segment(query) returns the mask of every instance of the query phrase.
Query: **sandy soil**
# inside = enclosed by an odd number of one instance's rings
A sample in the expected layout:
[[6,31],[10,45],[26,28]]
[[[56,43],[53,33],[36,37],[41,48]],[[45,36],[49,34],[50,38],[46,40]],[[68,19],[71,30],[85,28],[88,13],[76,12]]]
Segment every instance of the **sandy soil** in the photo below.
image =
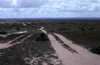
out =
[[5,38],[6,37],[13,34],[21,34],[29,32],[27,31],[18,31],[20,32],[15,32],[4,35],[0,35],[0,36]]

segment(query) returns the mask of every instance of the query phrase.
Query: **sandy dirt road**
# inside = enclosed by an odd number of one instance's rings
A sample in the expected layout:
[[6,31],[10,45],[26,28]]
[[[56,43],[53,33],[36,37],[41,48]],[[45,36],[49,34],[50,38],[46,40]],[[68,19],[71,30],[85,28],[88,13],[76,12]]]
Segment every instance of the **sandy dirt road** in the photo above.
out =
[[78,52],[76,60],[77,59],[79,59],[79,62],[85,63],[80,65],[100,65],[100,55],[97,55],[92,53],[85,48],[83,48],[83,47],[76,44],[69,40],[63,36],[59,34],[55,33],[54,34],[67,45],[69,46]]
[[9,41],[10,42],[0,44],[0,50],[3,49],[5,49],[13,46],[21,43],[25,40],[33,35],[34,34],[31,34],[27,36],[20,41],[18,41],[12,44],[11,43],[15,41],[25,35],[21,35],[13,40]]
[[65,65],[69,64],[67,65],[75,65],[75,63],[78,63],[76,65],[80,65],[82,63],[78,62],[78,60],[74,58],[77,58],[75,54],[73,54],[68,50],[66,49],[62,46],[60,44],[54,37],[53,35],[49,34],[48,33],[48,37],[52,45],[59,57],[62,61],[63,64]]
[[100,65],[100,55],[97,55],[90,52],[86,49],[80,46],[75,44],[71,41],[67,39],[63,36],[59,34],[55,33],[54,33],[59,39],[63,41],[63,43],[74,49],[74,50],[78,52],[79,53],[73,53],[67,49],[63,47],[60,43],[60,41],[59,43],[57,39],[56,41],[56,37],[55,39],[54,35],[47,33],[46,30],[44,30],[43,26],[40,30],[44,33],[47,34],[48,37],[54,49],[58,55],[59,57],[62,61],[63,65]]

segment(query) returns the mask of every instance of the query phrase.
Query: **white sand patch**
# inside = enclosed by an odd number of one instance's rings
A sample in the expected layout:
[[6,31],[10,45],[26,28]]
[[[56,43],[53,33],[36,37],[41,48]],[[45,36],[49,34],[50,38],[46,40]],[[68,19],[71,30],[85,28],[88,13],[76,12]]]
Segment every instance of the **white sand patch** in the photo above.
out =
[[4,35],[0,35],[1,37],[5,38],[10,35],[15,34],[21,34],[29,32],[27,31],[19,31],[17,32],[11,33]]
[[44,33],[47,34],[47,31],[43,29],[45,28],[43,27],[42,27],[38,30],[40,30]]
[[25,26],[27,26],[27,24],[23,23],[21,23]]
[[43,62],[42,65],[49,65],[45,62]]
[[15,34],[21,34],[29,32],[27,31],[20,31],[18,32],[13,33]]
[[7,34],[5,35],[0,35],[1,37],[5,38],[9,35],[11,34]]

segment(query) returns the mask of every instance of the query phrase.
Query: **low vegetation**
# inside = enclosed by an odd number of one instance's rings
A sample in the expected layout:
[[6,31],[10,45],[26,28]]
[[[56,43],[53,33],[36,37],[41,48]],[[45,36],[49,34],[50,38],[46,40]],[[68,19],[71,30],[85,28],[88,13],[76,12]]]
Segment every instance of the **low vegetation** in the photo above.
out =
[[[8,34],[12,34],[11,35],[9,35],[5,38],[4,39],[1,35],[0,38],[0,44],[5,42],[9,42],[7,41],[12,40],[21,35],[23,34],[13,34],[12,33],[20,31],[28,31],[28,34],[33,34],[33,36],[32,36],[20,44],[9,48],[8,49],[0,50],[0,65],[29,65],[31,64],[36,65],[40,65],[44,62],[45,62],[49,65],[55,65],[53,64],[57,62],[52,62],[55,60],[59,61],[59,64],[61,65],[61,61],[59,60],[57,55],[51,45],[48,38],[45,34],[38,30],[41,26],[44,26],[47,32],[50,33],[55,33],[53,32],[59,33],[63,35],[67,38],[71,40],[75,43],[82,46],[87,48],[94,53],[100,54],[99,52],[100,52],[100,21],[92,20],[20,20],[12,21],[14,20],[9,20],[5,21],[3,19],[0,23],[0,32],[4,31]],[[34,62],[31,61],[34,60]],[[66,45],[65,47],[67,47]],[[34,58],[36,59],[33,59]]]
[[[11,29],[6,28],[6,26],[1,27],[5,29],[2,29],[2,31],[7,31],[9,35],[8,35],[5,37],[0,36],[0,44],[5,44],[10,41],[13,40],[18,37],[22,35],[24,35],[15,41],[11,43],[13,43],[13,44],[18,41],[20,42],[21,40],[22,39],[29,35],[29,34],[33,34],[33,36],[32,36],[24,41],[24,42],[21,43],[5,49],[1,49],[0,52],[0,65],[43,65],[41,64],[46,63],[48,65],[58,65],[56,64],[62,65],[62,63],[60,59],[58,59],[58,56],[55,51],[52,47],[47,36],[45,34],[38,30],[40,27],[37,26],[34,28],[33,29],[34,25],[32,24],[33,25],[26,23],[28,26],[24,28],[24,27],[23,25],[21,29],[21,27],[18,26],[20,25],[23,23],[17,23],[16,21],[16,24],[20,24],[17,26],[17,25],[13,28],[12,26]],[[12,34],[19,31],[28,31],[27,33],[19,34]],[[8,25],[8,27],[10,27],[12,23],[7,23]],[[16,29],[18,30],[15,29],[19,27],[20,28],[20,30]],[[6,25],[4,24],[0,23],[3,25]]]

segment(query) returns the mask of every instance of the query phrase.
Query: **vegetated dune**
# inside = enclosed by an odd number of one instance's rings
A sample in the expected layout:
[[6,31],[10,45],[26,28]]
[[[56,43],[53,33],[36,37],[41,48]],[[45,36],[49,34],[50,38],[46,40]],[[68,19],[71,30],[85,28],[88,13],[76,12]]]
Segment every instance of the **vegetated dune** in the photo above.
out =
[[52,47],[48,39],[47,39],[45,34],[39,31],[38,33],[36,32],[34,32],[30,34],[26,34],[20,35],[7,43],[4,43],[4,45],[0,45],[1,46],[0,49],[0,65],[4,65],[2,64],[7,65],[5,64],[11,65],[9,64],[14,65],[62,65],[62,63],[60,59],[59,59],[57,54]]
[[[87,21],[85,21],[81,23],[80,21],[78,22],[73,21],[68,22],[64,21],[65,22],[59,21],[61,22],[55,21],[55,23],[50,21],[51,22],[47,22],[47,21],[45,22],[31,22],[23,24],[25,26],[22,26],[22,23],[18,24],[20,23],[8,24],[9,25],[4,24],[0,25],[2,27],[0,27],[1,29],[0,30],[6,30],[10,32],[14,31],[15,30],[20,31],[18,32],[14,33],[14,35],[1,35],[2,38],[5,38],[5,43],[2,43],[2,41],[0,41],[2,44],[0,46],[1,46],[0,53],[0,65],[33,65],[66,65],[100,65],[99,59],[100,61],[100,56],[92,53],[85,48],[84,48],[81,46],[77,45],[60,34],[55,33],[55,35],[49,34],[48,32],[52,33],[53,32],[57,31],[58,32],[65,32],[66,34],[66,31],[89,31],[95,31],[99,30],[99,26],[98,22],[95,24],[91,24],[94,22],[90,23],[87,23]],[[37,28],[41,26],[42,25],[44,25],[46,27],[46,31],[43,26],[39,29],[43,32],[41,33],[39,30],[37,33]],[[76,51],[77,53],[72,52],[72,51],[68,49],[63,45],[66,45],[67,46]],[[28,34],[26,34],[28,30],[28,32],[32,32]],[[7,27],[5,27],[1,25],[5,25]],[[59,42],[60,39],[63,42]],[[8,29],[9,27],[13,29]],[[86,22],[85,23],[85,24],[82,23]],[[94,26],[97,25],[97,27]],[[20,30],[24,30],[24,31],[22,31]],[[15,35],[16,33],[18,35]],[[57,39],[58,37],[59,39],[59,40]],[[26,26],[27,24],[27,28]],[[25,30],[27,30],[26,32]],[[50,43],[51,41],[51,45]]]

